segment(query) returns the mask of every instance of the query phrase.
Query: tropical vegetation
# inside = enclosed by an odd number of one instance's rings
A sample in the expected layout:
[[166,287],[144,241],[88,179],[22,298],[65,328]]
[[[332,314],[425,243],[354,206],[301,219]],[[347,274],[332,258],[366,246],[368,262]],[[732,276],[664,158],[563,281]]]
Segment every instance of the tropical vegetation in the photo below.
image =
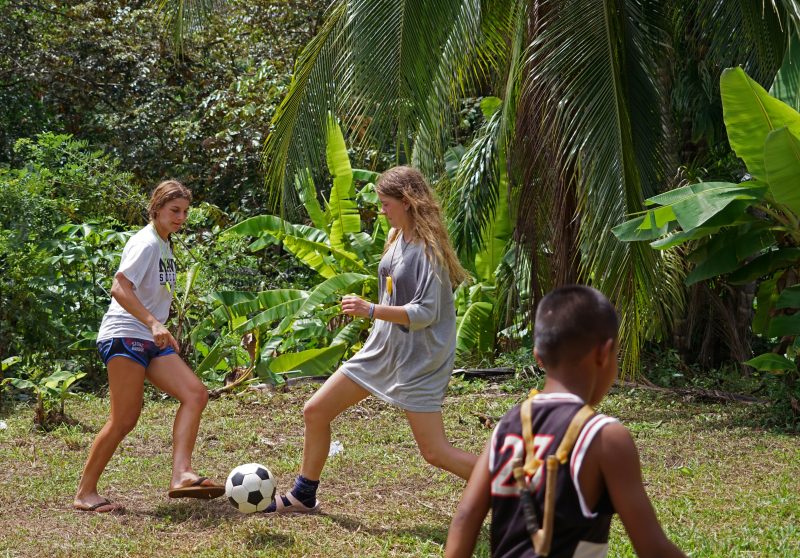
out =
[[[623,371],[628,377],[655,376],[654,356],[689,367],[734,368],[743,379],[764,371],[780,372],[781,401],[796,399],[793,297],[796,209],[793,204],[794,109],[797,105],[796,41],[800,10],[796,1],[556,0],[316,1],[311,0],[108,2],[85,0],[49,9],[37,4],[0,3],[0,30],[12,40],[0,45],[0,349],[6,392],[38,399],[37,385],[56,374],[85,375],[69,389],[96,389],[105,381],[92,346],[122,245],[141,223],[147,192],[160,178],[177,177],[192,185],[197,200],[183,234],[175,237],[181,275],[171,325],[181,345],[181,354],[212,388],[328,374],[364,342],[369,324],[341,316],[337,300],[348,291],[375,297],[375,271],[387,232],[373,187],[378,173],[395,164],[414,164],[427,175],[446,211],[450,233],[471,280],[456,288],[458,365],[491,366],[515,354],[530,355],[533,308],[553,286],[573,282],[591,283],[611,296],[622,315]],[[751,106],[776,111],[765,124]],[[682,212],[693,204],[703,208],[688,222]]]
[[[529,309],[553,285],[579,281],[593,284],[611,296],[622,313],[623,369],[636,373],[642,344],[647,339],[665,339],[684,308],[685,293],[681,283],[681,262],[633,244],[618,243],[608,229],[643,207],[643,200],[668,187],[680,164],[695,173],[727,149],[721,127],[717,80],[722,68],[741,63],[757,79],[770,81],[780,65],[800,11],[794,2],[667,2],[652,0],[485,1],[449,0],[426,2],[342,0],[332,3],[320,31],[299,56],[291,86],[276,115],[264,149],[267,182],[274,203],[291,212],[298,200],[290,184],[296,169],[321,167],[324,110],[338,114],[362,160],[372,166],[411,161],[441,186],[451,217],[453,239],[466,259],[482,246],[482,230],[494,219],[501,196],[511,196],[515,238],[528,268]],[[497,109],[479,122],[473,138],[463,141],[458,120],[469,97],[488,93],[497,98]],[[452,180],[445,175],[448,149],[463,142],[469,145]],[[380,156],[389,145],[388,163]]]
[[796,88],[785,88],[786,84],[798,79],[798,66],[790,58],[773,86],[774,93],[784,96],[794,107],[770,95],[740,68],[726,69],[721,78],[722,100],[729,141],[737,154],[747,165],[748,175],[740,182],[695,182],[650,198],[646,202],[653,208],[614,229],[617,238],[628,241],[651,241],[650,245],[659,251],[683,247],[693,268],[684,281],[690,285],[706,280],[720,280],[733,285],[752,284],[755,292],[751,331],[766,343],[777,341],[771,349],[753,358],[742,354],[745,364],[758,370],[782,375],[793,400],[800,399],[798,363],[800,290],[800,191],[797,186],[800,178],[800,115]]

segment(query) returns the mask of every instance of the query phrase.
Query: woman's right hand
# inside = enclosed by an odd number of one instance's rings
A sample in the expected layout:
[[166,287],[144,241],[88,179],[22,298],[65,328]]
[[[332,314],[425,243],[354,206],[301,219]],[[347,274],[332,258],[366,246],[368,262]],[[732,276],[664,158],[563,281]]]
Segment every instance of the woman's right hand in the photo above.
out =
[[342,312],[347,315],[359,317],[369,317],[370,303],[362,298],[355,295],[347,295],[342,298],[341,304]]
[[151,328],[155,344],[159,349],[163,349],[171,345],[176,352],[180,351],[178,343],[173,336],[164,325],[157,321]]

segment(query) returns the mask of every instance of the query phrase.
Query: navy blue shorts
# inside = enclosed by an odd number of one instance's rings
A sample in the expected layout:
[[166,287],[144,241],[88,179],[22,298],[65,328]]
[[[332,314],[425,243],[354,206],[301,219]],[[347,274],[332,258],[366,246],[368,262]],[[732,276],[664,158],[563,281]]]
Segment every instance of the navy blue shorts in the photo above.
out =
[[135,338],[112,338],[97,342],[98,351],[105,365],[107,365],[110,359],[117,356],[121,356],[126,357],[135,361],[147,368],[150,362],[154,358],[176,353],[170,344],[163,349],[159,349],[157,345],[152,341]]

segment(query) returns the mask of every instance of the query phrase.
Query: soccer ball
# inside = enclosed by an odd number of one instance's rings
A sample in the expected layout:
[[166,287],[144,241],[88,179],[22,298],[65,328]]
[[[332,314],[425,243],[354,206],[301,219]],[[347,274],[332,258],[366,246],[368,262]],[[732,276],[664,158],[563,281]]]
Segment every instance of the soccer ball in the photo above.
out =
[[238,466],[232,470],[226,480],[225,487],[225,495],[233,506],[242,513],[251,513],[264,511],[275,496],[276,488],[274,477],[266,467],[257,463],[251,463]]

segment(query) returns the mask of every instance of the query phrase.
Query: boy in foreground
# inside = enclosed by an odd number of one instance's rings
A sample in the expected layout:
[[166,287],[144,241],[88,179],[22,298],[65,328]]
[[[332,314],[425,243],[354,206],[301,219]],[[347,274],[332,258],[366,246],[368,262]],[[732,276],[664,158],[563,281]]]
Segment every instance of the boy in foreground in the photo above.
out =
[[682,557],[686,556],[666,538],[643,486],[637,449],[627,429],[615,419],[593,412],[592,408],[606,395],[617,375],[617,341],[618,319],[614,306],[597,290],[582,286],[569,286],[555,290],[543,298],[536,312],[534,356],[547,373],[543,392],[533,394],[526,402],[511,409],[501,420],[475,466],[450,527],[445,553],[448,558],[471,556],[483,520],[491,505],[491,557],[573,557],[590,558],[606,556],[612,514],[618,513],[639,557]]

